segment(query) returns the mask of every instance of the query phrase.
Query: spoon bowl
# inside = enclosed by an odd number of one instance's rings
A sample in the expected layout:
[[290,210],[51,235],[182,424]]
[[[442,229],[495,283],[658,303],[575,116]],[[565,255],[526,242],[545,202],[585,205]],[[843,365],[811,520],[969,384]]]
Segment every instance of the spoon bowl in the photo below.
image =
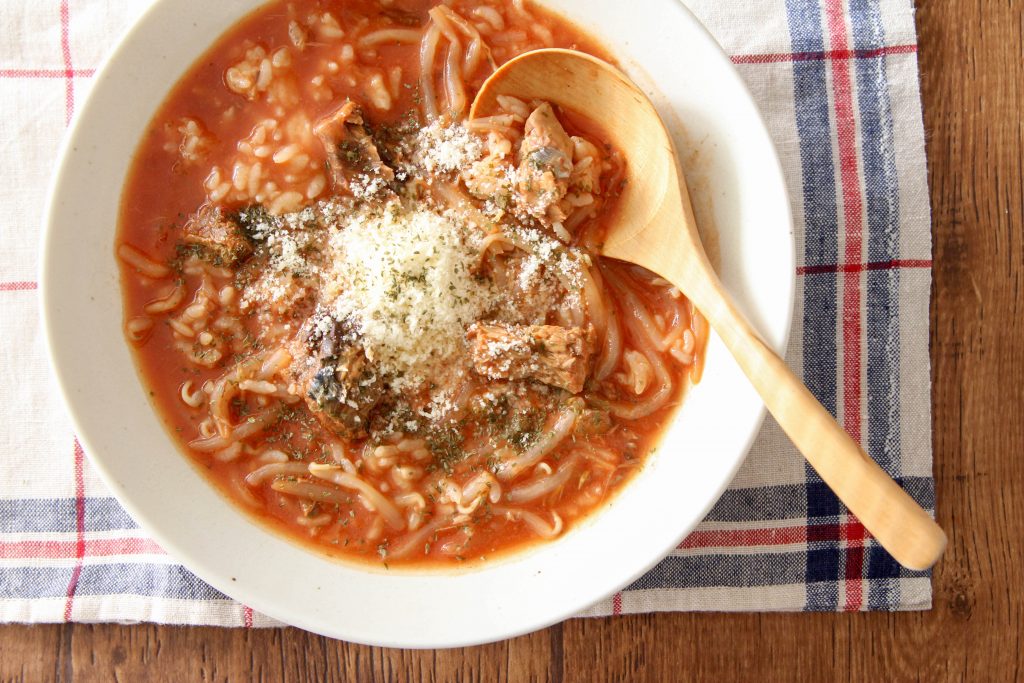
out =
[[589,119],[600,127],[606,141],[619,150],[625,158],[625,182],[602,247],[602,255],[640,265],[673,283],[690,299],[720,337],[781,427],[826,483],[888,552],[901,564],[917,571],[932,567],[946,546],[946,536],[933,519],[854,442],[738,311],[709,262],[699,236],[688,194],[671,138],[654,107],[642,91],[614,66],[587,54],[565,49],[543,49],[522,54],[503,65],[483,84],[469,112],[472,119],[496,113],[501,95],[526,101],[543,100]]

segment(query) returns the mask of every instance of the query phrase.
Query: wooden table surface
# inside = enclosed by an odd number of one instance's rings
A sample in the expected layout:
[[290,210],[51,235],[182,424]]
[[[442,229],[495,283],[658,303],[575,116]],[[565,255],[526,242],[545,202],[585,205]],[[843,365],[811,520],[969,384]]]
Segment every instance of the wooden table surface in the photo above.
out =
[[290,629],[255,630],[117,625],[0,626],[0,681],[170,680],[425,680],[507,681],[686,680],[837,680],[1004,681],[1024,675],[1021,539],[1024,534],[1024,306],[1024,208],[1022,162],[1024,155],[1024,4],[1015,0],[920,0],[917,17],[934,236],[934,260],[931,335],[933,426],[938,516],[951,541],[934,574],[934,609],[921,613],[811,614],[663,614],[572,620],[531,635],[487,646],[454,650],[419,652],[357,646]]

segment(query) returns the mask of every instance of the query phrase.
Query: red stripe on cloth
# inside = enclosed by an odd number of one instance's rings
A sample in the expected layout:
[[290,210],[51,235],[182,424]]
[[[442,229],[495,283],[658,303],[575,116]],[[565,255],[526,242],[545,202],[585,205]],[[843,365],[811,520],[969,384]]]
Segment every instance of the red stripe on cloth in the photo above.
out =
[[[871,537],[857,519],[851,517],[851,521],[843,524],[832,523],[828,524],[797,525],[785,527],[726,530],[706,530],[693,532],[676,547],[680,549],[729,548],[737,548],[755,546],[777,546],[801,543],[826,542],[834,542],[858,535],[864,540]],[[851,531],[847,528],[852,525],[857,528]]]
[[796,272],[800,275],[817,274],[852,273],[856,274],[867,271],[872,271],[902,269],[930,269],[933,264],[932,260],[916,259],[896,259],[896,260],[862,263],[827,264],[812,266],[798,266]]
[[[860,187],[860,173],[857,155],[857,126],[853,109],[852,81],[849,64],[838,60],[832,64],[836,133],[838,142],[845,239],[845,263],[858,263],[862,260],[864,218]],[[844,427],[853,439],[859,443],[861,436],[861,317],[860,313],[861,290],[859,273],[851,273],[843,279],[842,311],[843,375],[843,407]],[[846,28],[841,0],[828,0],[826,4],[827,19],[833,49],[845,50],[847,45]]]
[[[67,78],[69,75],[69,69],[0,69],[0,79],[44,79]],[[95,73],[95,69],[70,69],[71,77],[92,77]]]
[[0,282],[0,291],[27,291],[36,290],[38,286],[36,282],[32,281],[12,281],[8,282]]
[[[844,259],[846,263],[860,263],[862,259],[864,216],[860,187],[860,172],[857,154],[857,124],[853,107],[853,91],[849,60],[834,60],[832,64],[832,78],[844,220],[845,250]],[[843,278],[842,310],[843,378],[843,425],[853,440],[859,443],[861,439],[862,384],[861,380],[862,324],[860,311],[862,295],[859,273],[847,273]],[[852,580],[853,576],[862,577],[863,551],[849,548],[846,554],[846,600],[844,609],[854,611],[860,609],[862,598],[859,580]],[[831,50],[846,51],[848,46],[847,29],[842,0],[826,0],[825,7]]]
[[808,529],[806,525],[788,527],[732,530],[698,531],[690,534],[677,548],[684,549],[695,549],[711,547],[742,547],[766,545],[783,545],[806,542],[808,538]]
[[251,629],[253,626],[253,610],[249,607],[243,605],[243,624],[245,628]]
[[848,611],[858,611],[863,604],[863,588],[864,572],[863,572],[865,528],[853,515],[849,515],[850,523],[844,525],[844,539],[846,561],[845,566],[845,582],[846,602],[843,608]]
[[73,603],[82,569],[86,548],[84,536],[85,530],[84,462],[84,453],[76,437],[74,443],[73,465],[74,471],[76,520],[77,538],[75,545],[75,555],[77,561],[71,575],[67,589],[64,616],[65,622],[70,621],[73,614]]
[[840,50],[836,49],[825,51],[781,53],[769,53],[734,55],[730,58],[734,64],[759,64],[806,61],[831,61],[872,58],[894,54],[917,53],[917,45],[911,44],[904,44],[883,47],[869,50]]
[[72,62],[70,47],[70,21],[69,0],[61,0],[60,8],[62,56],[64,65],[66,124],[70,122],[74,111],[74,78],[75,74]]
[[620,615],[622,612],[622,592],[617,592],[612,598],[612,611],[613,615]]
[[35,558],[52,559],[88,557],[104,557],[126,555],[167,554],[153,540],[145,538],[84,539],[84,547],[79,554],[83,541],[78,540],[68,541],[55,540],[0,542],[0,558],[6,559]]
[[[838,524],[828,524],[812,525],[808,527],[808,543],[821,542],[833,542],[842,541],[854,535],[859,534],[863,542],[873,537],[854,516],[849,516],[848,521]],[[856,527],[855,533],[852,533],[848,530],[851,525]]]

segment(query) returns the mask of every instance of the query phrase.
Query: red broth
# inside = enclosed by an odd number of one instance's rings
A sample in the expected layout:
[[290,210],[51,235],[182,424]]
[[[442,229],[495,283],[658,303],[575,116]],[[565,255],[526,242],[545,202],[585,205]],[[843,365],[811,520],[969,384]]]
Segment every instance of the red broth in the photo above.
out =
[[[647,272],[597,257],[603,217],[615,201],[622,159],[600,142],[600,123],[556,112],[567,134],[576,136],[573,169],[601,168],[595,187],[577,185],[546,216],[504,213],[456,169],[427,188],[414,207],[407,180],[400,201],[374,196],[351,200],[354,185],[340,186],[315,125],[351,99],[379,141],[394,129],[413,136],[436,116],[459,125],[477,88],[497,64],[530,49],[557,45],[608,57],[597,43],[557,15],[517,2],[450,2],[440,10],[421,0],[325,2],[272,2],[241,20],[192,66],[161,106],[140,143],[123,194],[116,248],[121,260],[126,332],[146,387],[176,443],[227,497],[273,529],[331,556],[398,565],[474,562],[560,535],[608,501],[644,462],[681,399],[688,376],[698,379],[707,325],[676,290]],[[201,208],[219,208],[225,217],[258,204],[282,235],[299,235],[320,248],[327,243],[323,226],[286,228],[280,219],[343,196],[346,222],[375,215],[362,205],[391,201],[413,218],[399,221],[403,230],[428,212],[434,222],[454,192],[476,212],[498,212],[473,240],[483,239],[481,290],[530,281],[523,294],[545,288],[552,311],[501,313],[501,296],[492,296],[484,322],[498,322],[497,333],[552,333],[557,344],[568,334],[581,352],[572,362],[586,364],[585,384],[576,391],[529,376],[490,376],[479,370],[464,328],[445,341],[457,348],[435,378],[398,390],[398,379],[373,366],[375,387],[384,398],[346,427],[324,418],[309,397],[314,386],[296,367],[313,319],[326,304],[309,274],[291,275],[281,300],[245,299],[280,255],[257,240],[254,255],[233,263],[187,241],[187,227]],[[474,131],[491,153],[507,142],[522,153],[524,122],[513,102],[508,126]],[[558,280],[552,255],[565,253],[576,270]],[[431,74],[421,73],[430,30],[437,35]],[[322,272],[337,267],[322,254],[308,259]],[[541,243],[549,261],[518,253]],[[454,67],[466,102],[450,95]],[[363,356],[369,359],[372,343],[353,333]],[[521,174],[512,192],[525,192]]]

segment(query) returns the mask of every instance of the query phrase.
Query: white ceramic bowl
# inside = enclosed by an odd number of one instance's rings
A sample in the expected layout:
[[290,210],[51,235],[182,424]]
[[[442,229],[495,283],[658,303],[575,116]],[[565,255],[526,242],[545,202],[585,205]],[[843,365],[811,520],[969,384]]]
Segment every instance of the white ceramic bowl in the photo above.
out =
[[[330,561],[264,530],[216,493],[171,442],[149,404],[122,334],[122,304],[113,244],[120,195],[130,159],[146,125],[172,85],[223,31],[255,6],[253,0],[226,0],[198,6],[188,0],[158,0],[126,34],[98,75],[64,145],[50,194],[41,279],[46,333],[56,373],[83,446],[113,494],[162,547],[214,587],[272,617],[312,631],[357,642],[406,647],[443,647],[485,642],[527,632],[564,619],[631,582],[672,549],[696,525],[733,477],[762,422],[762,405],[716,337],[709,343],[704,381],[692,389],[671,428],[643,471],[605,508],[561,539],[510,559],[462,573],[376,571]],[[676,136],[700,221],[718,231],[722,278],[775,348],[784,348],[795,286],[790,210],[779,163],[756,107],[728,59],[690,13],[674,0],[651,0],[640,5],[613,0],[545,0],[547,4],[604,41],[625,68],[652,96]]]

